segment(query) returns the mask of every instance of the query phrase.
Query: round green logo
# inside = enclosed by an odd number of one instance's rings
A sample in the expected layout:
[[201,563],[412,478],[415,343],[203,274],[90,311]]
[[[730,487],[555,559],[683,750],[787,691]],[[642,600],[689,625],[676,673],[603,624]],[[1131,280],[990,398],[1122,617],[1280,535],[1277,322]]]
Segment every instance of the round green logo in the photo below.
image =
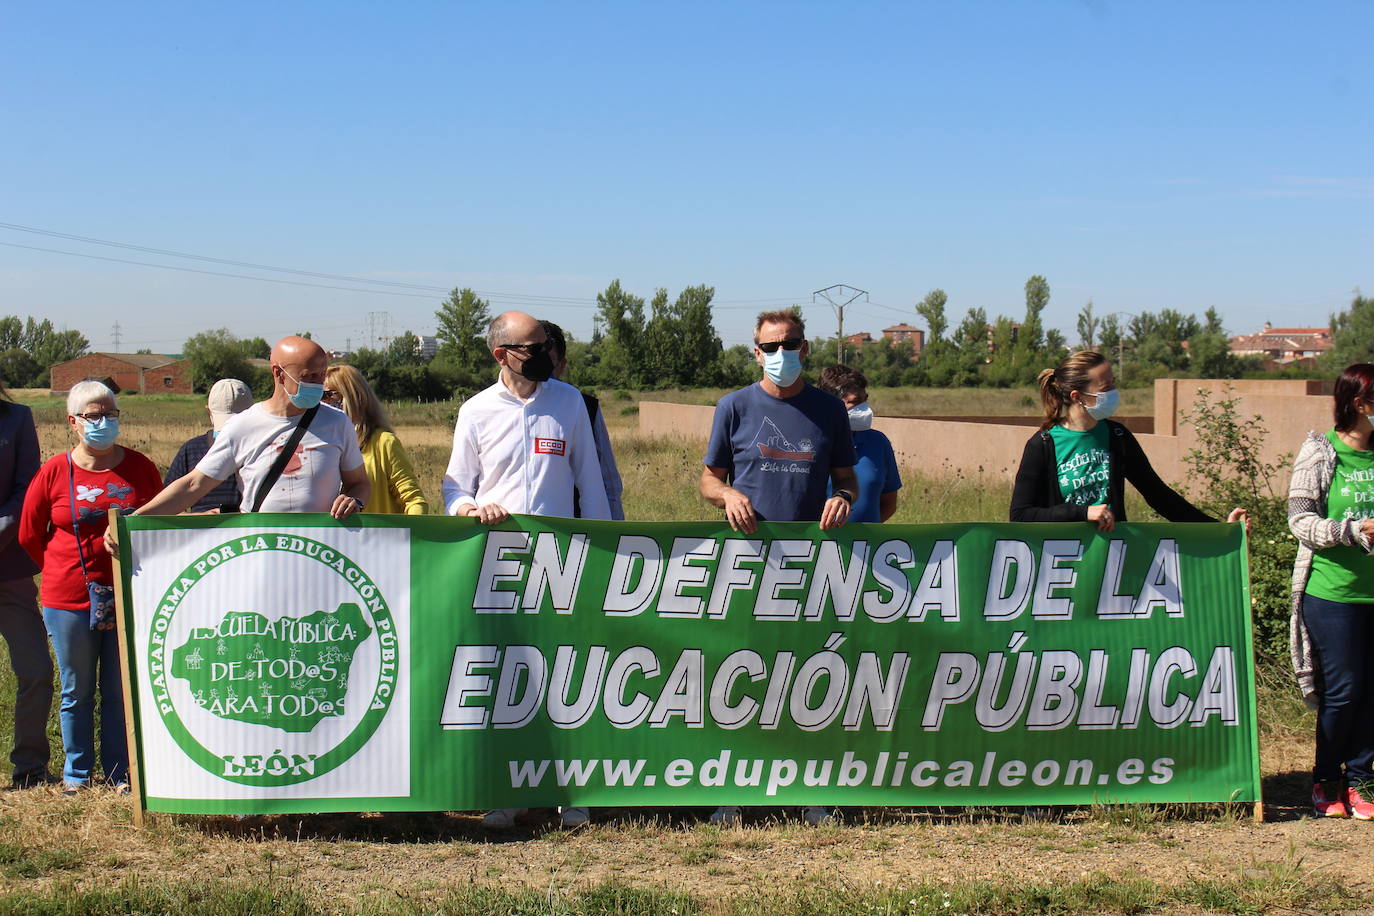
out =
[[[281,786],[308,781],[336,768],[360,751],[382,723],[395,692],[399,656],[395,623],[380,591],[369,575],[335,547],[296,534],[248,534],[219,544],[187,565],[162,597],[151,621],[147,662],[154,704],[173,739],[197,764],[221,778],[250,786]],[[272,582],[271,599],[280,602],[317,594],[325,607],[301,607],[272,617],[255,609],[198,607],[191,623],[177,616],[196,586],[215,573],[220,586],[232,597],[236,579],[249,582],[254,599],[263,600],[265,580]],[[266,567],[237,562],[244,556],[270,559]],[[297,557],[310,561],[307,575],[289,559]]]

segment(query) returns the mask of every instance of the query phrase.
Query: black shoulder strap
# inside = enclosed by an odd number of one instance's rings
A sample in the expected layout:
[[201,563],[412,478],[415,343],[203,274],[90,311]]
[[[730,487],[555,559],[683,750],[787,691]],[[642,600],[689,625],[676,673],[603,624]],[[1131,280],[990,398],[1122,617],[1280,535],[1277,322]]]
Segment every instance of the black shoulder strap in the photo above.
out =
[[277,481],[320,408],[316,405],[305,412],[282,450],[261,483],[255,496],[251,511],[258,512],[266,497]]
[[[588,416],[594,427],[599,405],[599,401],[596,397],[585,392],[580,392],[584,401]],[[580,491],[574,486],[573,498],[574,502],[573,514],[575,518],[581,518]]]

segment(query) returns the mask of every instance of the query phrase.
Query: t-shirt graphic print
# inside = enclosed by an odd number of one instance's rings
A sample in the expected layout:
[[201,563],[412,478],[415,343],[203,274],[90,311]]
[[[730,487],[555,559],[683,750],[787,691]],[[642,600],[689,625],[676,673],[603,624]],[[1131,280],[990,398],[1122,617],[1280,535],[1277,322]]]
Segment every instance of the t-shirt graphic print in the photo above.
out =
[[809,384],[791,398],[773,397],[756,384],[724,396],[716,407],[704,462],[709,467],[726,468],[732,485],[748,496],[759,518],[766,521],[815,521],[820,518],[833,468],[854,466],[856,459],[843,402]]
[[1051,427],[1049,433],[1054,442],[1059,490],[1066,503],[1079,506],[1104,505],[1108,500],[1110,470],[1109,431],[1106,423],[1097,423],[1092,430],[1082,431],[1070,430],[1058,425]]

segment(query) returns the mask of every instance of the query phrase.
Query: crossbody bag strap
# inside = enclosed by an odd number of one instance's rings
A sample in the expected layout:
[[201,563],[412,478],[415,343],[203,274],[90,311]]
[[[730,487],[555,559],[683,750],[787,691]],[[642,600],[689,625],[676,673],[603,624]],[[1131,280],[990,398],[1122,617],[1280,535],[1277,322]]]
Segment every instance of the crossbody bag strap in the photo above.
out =
[[316,405],[306,411],[257,490],[251,510],[256,513],[279,478],[320,408]]
[[89,586],[90,578],[82,547],[79,529],[79,512],[75,495],[74,478],[74,464],[70,451],[67,455],[69,470],[69,493],[73,530],[77,546],[79,559],[83,573],[83,577]]

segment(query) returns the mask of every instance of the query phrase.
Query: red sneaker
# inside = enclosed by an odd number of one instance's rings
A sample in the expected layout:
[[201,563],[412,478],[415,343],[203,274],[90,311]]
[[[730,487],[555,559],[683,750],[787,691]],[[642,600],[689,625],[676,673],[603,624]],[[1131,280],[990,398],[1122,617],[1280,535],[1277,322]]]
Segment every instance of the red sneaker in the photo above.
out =
[[1348,813],[1343,795],[1348,794],[1342,790],[1341,785],[1337,780],[1316,782],[1312,790],[1312,803],[1315,814],[1320,817],[1347,817]]
[[1348,786],[1345,791],[1345,802],[1354,818],[1360,820],[1374,820],[1374,784],[1366,783],[1357,786]]

